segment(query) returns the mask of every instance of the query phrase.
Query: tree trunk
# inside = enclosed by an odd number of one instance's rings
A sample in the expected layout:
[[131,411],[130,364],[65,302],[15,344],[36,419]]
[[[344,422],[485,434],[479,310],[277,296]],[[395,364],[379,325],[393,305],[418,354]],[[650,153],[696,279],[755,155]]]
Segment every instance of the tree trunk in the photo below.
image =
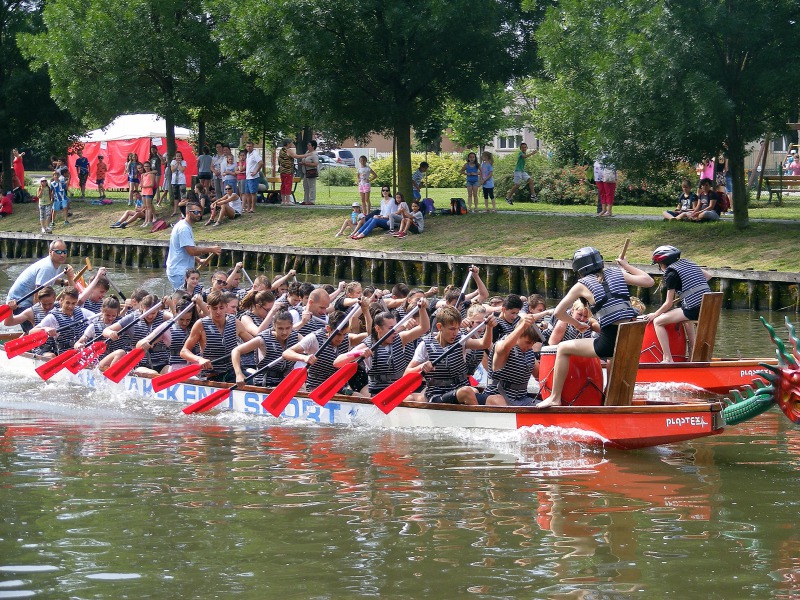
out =
[[732,203],[734,216],[734,224],[737,229],[746,229],[749,225],[749,215],[748,211],[749,197],[749,192],[745,181],[744,164],[744,145],[740,142],[729,144],[728,155],[729,169],[732,173],[733,193]]
[[13,165],[12,149],[10,146],[0,145],[0,161],[2,164],[2,188],[7,191],[11,190],[12,181]]
[[411,156],[411,129],[410,122],[403,112],[400,112],[395,119],[394,128],[394,134],[396,141],[397,159],[398,191],[403,194],[404,199],[410,204],[413,197],[411,178],[412,171]]

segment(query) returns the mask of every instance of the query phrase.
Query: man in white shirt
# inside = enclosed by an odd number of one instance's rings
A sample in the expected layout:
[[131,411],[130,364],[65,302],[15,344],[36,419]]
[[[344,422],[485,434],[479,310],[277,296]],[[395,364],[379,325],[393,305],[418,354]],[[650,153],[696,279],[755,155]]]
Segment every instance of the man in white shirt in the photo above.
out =
[[253,142],[247,142],[245,148],[247,153],[246,158],[246,175],[243,199],[246,206],[255,207],[258,190],[260,172],[263,165],[263,160],[259,152],[254,147]]

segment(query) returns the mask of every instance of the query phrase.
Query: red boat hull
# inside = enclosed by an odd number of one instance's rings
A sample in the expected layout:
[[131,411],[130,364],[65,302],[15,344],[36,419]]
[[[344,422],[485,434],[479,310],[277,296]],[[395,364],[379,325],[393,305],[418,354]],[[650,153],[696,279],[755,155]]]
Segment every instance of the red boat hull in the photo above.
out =
[[714,359],[710,362],[688,362],[669,364],[656,363],[646,364],[640,364],[636,378],[636,384],[645,384],[668,383],[689,385],[716,394],[727,394],[734,389],[740,389],[747,385],[751,385],[754,378],[758,377],[767,370],[759,363],[777,364],[776,359],[759,359],[737,360]]

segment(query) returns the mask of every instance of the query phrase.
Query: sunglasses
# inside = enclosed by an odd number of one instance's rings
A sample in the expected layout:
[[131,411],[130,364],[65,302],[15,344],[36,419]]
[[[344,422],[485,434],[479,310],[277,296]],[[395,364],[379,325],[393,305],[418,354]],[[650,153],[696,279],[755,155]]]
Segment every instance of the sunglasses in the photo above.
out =
[[232,188],[230,187],[226,187],[225,190],[230,191],[232,191]]
[[382,191],[383,192],[387,192],[391,191],[387,188],[382,188],[381,192]]
[[202,214],[202,211],[196,210],[191,210],[189,211],[191,214],[195,214],[198,215]]
[[227,280],[224,280],[218,279],[213,282],[220,285],[227,285]]
[[67,254],[67,250],[62,250],[58,249],[60,250],[53,250],[51,251],[59,255],[65,255]]

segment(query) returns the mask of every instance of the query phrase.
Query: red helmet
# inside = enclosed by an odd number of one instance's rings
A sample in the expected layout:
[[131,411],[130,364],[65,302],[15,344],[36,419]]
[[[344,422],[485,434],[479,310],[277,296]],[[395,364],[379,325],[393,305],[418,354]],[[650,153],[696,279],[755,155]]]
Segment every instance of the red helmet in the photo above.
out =
[[652,256],[652,260],[653,264],[663,264],[664,266],[668,266],[680,259],[681,253],[679,249],[670,245],[662,245],[655,249]]

